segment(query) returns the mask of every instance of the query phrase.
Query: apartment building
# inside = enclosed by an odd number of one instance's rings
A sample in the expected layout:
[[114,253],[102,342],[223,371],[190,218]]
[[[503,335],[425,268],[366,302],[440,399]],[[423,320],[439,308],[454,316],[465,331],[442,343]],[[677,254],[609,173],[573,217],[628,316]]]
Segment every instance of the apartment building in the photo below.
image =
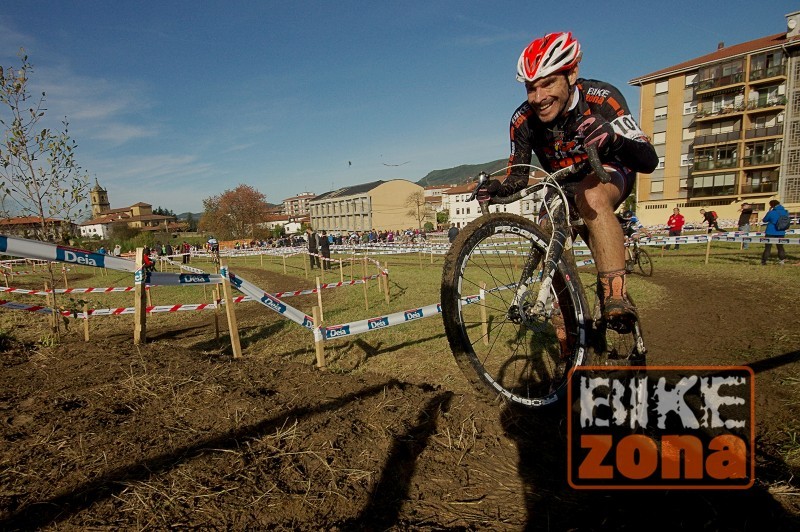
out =
[[721,219],[737,219],[739,206],[745,201],[754,205],[762,217],[771,199],[778,199],[793,213],[800,212],[800,11],[786,15],[786,31],[732,46],[719,45],[717,51],[631,80],[629,84],[640,87],[640,125],[650,137],[659,157],[659,166],[651,175],[639,174],[637,185],[637,214],[645,225],[664,224],[675,207],[679,207],[688,221],[698,221],[700,208],[715,210]]
[[[313,228],[335,233],[344,232],[378,230],[402,230],[410,228],[417,228],[420,222],[412,212],[416,210],[409,203],[412,196],[424,197],[424,188],[407,180],[395,179],[387,181],[382,180],[343,188],[322,194],[309,202],[310,222]],[[431,221],[435,226],[435,213],[421,222]]]
[[316,195],[310,192],[304,192],[292,197],[284,199],[282,202],[283,208],[283,213],[289,216],[301,216],[309,214],[309,202],[316,198]]

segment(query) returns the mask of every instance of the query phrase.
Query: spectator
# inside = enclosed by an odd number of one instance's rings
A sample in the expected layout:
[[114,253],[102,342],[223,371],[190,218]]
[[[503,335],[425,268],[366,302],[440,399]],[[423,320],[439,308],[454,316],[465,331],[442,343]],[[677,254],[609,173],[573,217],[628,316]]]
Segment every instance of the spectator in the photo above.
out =
[[182,263],[187,265],[190,261],[190,257],[191,249],[189,244],[185,241],[184,240],[181,247],[182,255]]
[[312,271],[315,267],[320,268],[320,262],[318,254],[319,248],[319,236],[310,226],[306,230],[307,236],[307,240],[310,264]]
[[451,243],[455,240],[459,233],[459,231],[458,227],[456,227],[455,223],[452,223],[450,229],[449,229],[447,234],[449,242]]
[[[669,218],[667,223],[669,230],[668,236],[673,237],[682,235],[682,229],[684,225],[685,221],[684,216],[680,212],[679,208],[673,208],[673,214]],[[677,250],[679,249],[679,245],[676,241],[674,249]],[[670,244],[665,245],[665,249],[670,250]]]
[[121,255],[121,246],[118,244],[114,246],[113,252],[113,256],[115,256],[117,257]]
[[705,211],[704,209],[700,209],[700,213],[703,218],[703,223],[708,223],[708,232],[710,235],[712,227],[716,229],[721,232],[725,231],[719,227],[718,223],[718,219],[717,215],[715,211]]
[[327,234],[324,229],[321,233],[321,237],[319,242],[320,248],[320,252],[322,256],[322,268],[325,270],[331,270],[330,255],[330,241]]
[[97,251],[98,254],[104,255],[106,254],[106,250],[104,246],[101,246]]
[[[737,225],[738,227],[738,231],[746,233],[750,232],[750,218],[753,212],[752,205],[746,202],[743,202],[739,209],[739,213],[740,213]],[[743,242],[742,249],[748,249],[749,245],[747,242]]]
[[[788,213],[778,200],[774,200],[769,201],[770,209],[765,216],[762,221],[767,224],[765,233],[767,238],[783,238],[785,235],[785,230],[777,229],[776,224],[781,216],[788,216]],[[766,265],[771,253],[771,243],[765,243],[765,247],[761,259],[761,265]],[[776,244],[779,264],[784,265],[786,256],[783,244]]]

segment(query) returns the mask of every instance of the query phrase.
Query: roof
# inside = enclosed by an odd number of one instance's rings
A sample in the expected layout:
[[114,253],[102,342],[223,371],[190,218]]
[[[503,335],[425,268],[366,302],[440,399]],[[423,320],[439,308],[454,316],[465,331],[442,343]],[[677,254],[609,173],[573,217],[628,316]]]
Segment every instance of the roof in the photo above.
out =
[[723,47],[713,52],[633,79],[628,82],[630,85],[634,85],[686,70],[695,69],[702,65],[759,51],[783,46],[790,42],[793,44],[800,44],[800,40],[796,38],[788,40],[785,32],[726,47]]
[[[22,225],[41,224],[41,218],[36,216],[27,216],[25,217],[16,217],[0,219],[0,225],[7,226]],[[62,224],[67,222],[63,220],[51,218],[45,218],[45,223],[52,224]]]
[[314,201],[318,200],[357,195],[370,191],[386,182],[382,180],[378,180],[373,182],[341,188],[337,190],[328,192],[317,196]]

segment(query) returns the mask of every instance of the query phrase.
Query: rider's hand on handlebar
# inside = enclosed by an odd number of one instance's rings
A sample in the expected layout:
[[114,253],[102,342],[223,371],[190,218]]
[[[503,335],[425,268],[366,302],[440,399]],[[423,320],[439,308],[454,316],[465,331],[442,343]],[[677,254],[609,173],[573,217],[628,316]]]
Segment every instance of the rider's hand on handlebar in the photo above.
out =
[[501,182],[495,179],[491,179],[484,188],[480,189],[477,193],[476,198],[480,203],[488,202],[492,197],[496,195],[500,188]]
[[617,136],[611,124],[601,116],[597,115],[579,116],[576,125],[576,137],[583,137],[583,143],[584,147],[593,146],[597,148],[599,154],[606,155],[612,148],[617,140]]

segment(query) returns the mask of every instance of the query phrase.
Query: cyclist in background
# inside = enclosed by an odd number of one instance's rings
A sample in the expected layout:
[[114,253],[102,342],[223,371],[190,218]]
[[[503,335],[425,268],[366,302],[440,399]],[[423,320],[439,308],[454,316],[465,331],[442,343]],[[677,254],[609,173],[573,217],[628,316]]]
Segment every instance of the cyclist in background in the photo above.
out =
[[527,99],[512,115],[510,126],[511,151],[506,181],[491,180],[485,192],[478,196],[478,201],[486,201],[493,195],[507,196],[527,186],[532,153],[536,154],[544,169],[551,172],[587,159],[586,146],[596,147],[612,182],[604,183],[590,170],[570,178],[566,182],[574,182],[575,204],[586,225],[585,238],[596,261],[598,273],[598,290],[606,320],[630,324],[637,319],[636,309],[627,297],[624,240],[621,228],[613,212],[632,191],[636,172],[652,173],[659,162],[653,147],[634,119],[624,98],[617,88],[605,82],[578,78],[581,44],[568,32],[549,34],[533,41],[522,52],[517,63],[517,79],[525,84]]
[[627,239],[633,237],[636,233],[644,232],[648,237],[652,236],[650,232],[647,231],[636,216],[634,212],[630,210],[626,210],[622,213],[617,215],[618,220],[622,229],[624,235]]
[[219,253],[219,243],[217,239],[212,236],[207,240],[207,245],[209,250],[213,256],[218,257]]

